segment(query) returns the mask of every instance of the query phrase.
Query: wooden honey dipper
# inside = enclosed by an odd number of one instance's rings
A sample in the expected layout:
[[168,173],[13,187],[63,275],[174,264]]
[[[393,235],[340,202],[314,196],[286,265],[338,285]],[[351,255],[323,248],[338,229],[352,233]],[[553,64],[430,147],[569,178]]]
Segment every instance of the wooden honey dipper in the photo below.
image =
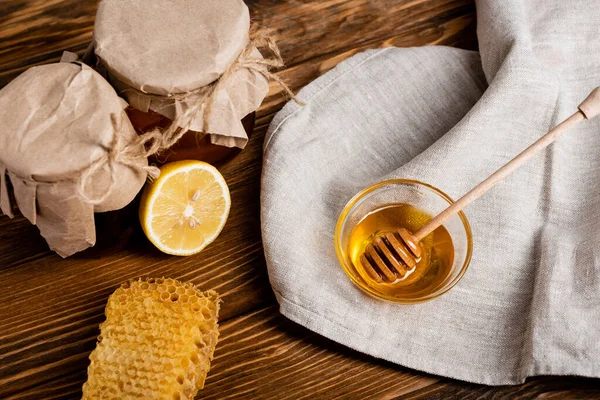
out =
[[579,105],[578,111],[562,122],[514,158],[476,186],[466,194],[435,217],[413,234],[403,227],[396,231],[378,235],[372,243],[368,245],[360,259],[362,266],[367,274],[377,282],[394,282],[402,280],[412,273],[421,259],[422,253],[421,241],[446,221],[489,190],[528,161],[539,152],[548,146],[569,129],[579,122],[587,119],[591,119],[600,113],[600,87],[598,87]]

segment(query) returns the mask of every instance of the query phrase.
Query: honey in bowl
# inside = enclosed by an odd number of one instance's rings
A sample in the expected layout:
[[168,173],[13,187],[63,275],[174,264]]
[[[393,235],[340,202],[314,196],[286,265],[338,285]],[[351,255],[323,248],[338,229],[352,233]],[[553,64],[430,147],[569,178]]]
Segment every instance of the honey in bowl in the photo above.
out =
[[350,236],[347,253],[356,271],[362,279],[370,288],[387,296],[398,297],[405,299],[417,299],[432,293],[441,287],[450,275],[454,259],[454,246],[449,231],[442,225],[421,241],[422,249],[422,256],[415,268],[403,277],[399,277],[393,282],[379,282],[367,273],[360,265],[361,256],[378,235],[388,232],[393,232],[403,227],[412,232],[416,231],[433,217],[428,214],[408,204],[399,203],[386,205],[374,210],[366,215],[355,227]]

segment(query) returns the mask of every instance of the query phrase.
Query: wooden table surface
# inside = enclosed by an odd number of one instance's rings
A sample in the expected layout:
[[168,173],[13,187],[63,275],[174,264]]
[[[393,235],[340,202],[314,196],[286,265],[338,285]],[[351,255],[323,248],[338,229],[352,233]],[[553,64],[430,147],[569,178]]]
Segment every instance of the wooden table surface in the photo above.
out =
[[[539,377],[519,386],[493,387],[469,384],[414,371],[351,351],[281,317],[269,285],[261,243],[259,219],[259,185],[263,139],[270,120],[286,101],[275,85],[258,113],[257,130],[245,151],[222,171],[232,191],[232,210],[227,226],[217,241],[196,257],[180,258],[161,254],[146,241],[135,218],[125,219],[117,236],[104,233],[99,247],[64,260],[50,251],[36,229],[23,218],[0,217],[0,279],[2,300],[0,304],[0,399],[78,398],[86,375],[89,353],[94,347],[107,298],[123,280],[140,276],[166,276],[191,281],[206,289],[216,289],[224,299],[220,321],[222,338],[217,348],[213,365],[201,397],[213,399],[241,398],[310,399],[351,398],[360,399],[379,398],[534,398],[600,398],[600,380],[562,377]],[[474,0],[250,0],[252,19],[272,29],[288,66],[282,73],[296,91],[350,56],[365,49],[386,46],[415,46],[442,44],[477,50]],[[31,65],[58,61],[63,49],[82,53],[91,37],[97,0],[0,0],[0,88]],[[99,230],[111,217],[102,216]]]

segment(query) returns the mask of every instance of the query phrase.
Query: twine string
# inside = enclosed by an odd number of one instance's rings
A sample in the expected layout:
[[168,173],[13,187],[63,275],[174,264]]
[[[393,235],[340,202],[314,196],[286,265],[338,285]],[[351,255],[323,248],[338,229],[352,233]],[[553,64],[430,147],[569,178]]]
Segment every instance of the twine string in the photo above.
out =
[[[86,202],[93,205],[98,205],[103,203],[111,195],[117,180],[117,164],[125,165],[139,171],[145,171],[150,179],[156,179],[160,174],[160,170],[155,166],[147,165],[147,158],[151,151],[155,151],[159,142],[159,132],[153,131],[137,137],[133,142],[122,148],[121,142],[122,140],[122,118],[120,121],[116,114],[111,114],[111,120],[114,131],[113,138],[110,145],[106,150],[105,154],[83,170],[78,181],[77,190],[80,197]],[[108,187],[99,196],[89,195],[86,190],[96,172],[106,165],[109,169],[110,175]]]
[[[193,103],[166,128],[156,128],[139,136],[131,143],[125,146],[121,145],[122,120],[112,113],[111,120],[114,130],[114,135],[111,143],[105,154],[82,171],[79,178],[77,190],[82,199],[90,204],[97,205],[103,203],[111,194],[117,181],[117,171],[116,164],[121,164],[146,173],[150,179],[156,179],[160,174],[160,170],[155,166],[147,166],[147,158],[170,148],[174,145],[190,130],[192,124],[204,109],[204,116],[210,116],[216,98],[223,86],[234,73],[240,69],[246,69],[260,74],[266,79],[275,81],[284,91],[288,97],[300,105],[305,105],[296,96],[282,78],[275,74],[272,70],[282,68],[284,64],[280,51],[273,39],[264,32],[254,32],[253,37],[237,59],[219,78],[210,84],[187,93],[180,93],[167,96],[151,95],[146,93],[142,95],[162,99],[167,98],[180,101],[195,99]],[[90,195],[85,191],[95,173],[107,164],[110,172],[110,180],[107,189],[97,196]],[[269,53],[262,58],[251,57],[255,49],[267,49]],[[204,117],[204,128],[205,132],[208,118]],[[126,90],[137,90],[132,87]]]

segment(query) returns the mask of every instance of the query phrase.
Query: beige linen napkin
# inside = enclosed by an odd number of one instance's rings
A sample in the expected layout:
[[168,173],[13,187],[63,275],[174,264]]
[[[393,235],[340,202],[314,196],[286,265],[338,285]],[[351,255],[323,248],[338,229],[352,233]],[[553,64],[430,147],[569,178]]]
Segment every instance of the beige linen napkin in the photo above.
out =
[[380,301],[363,294],[344,274],[334,254],[333,235],[336,220],[347,201],[364,187],[387,178],[411,178],[433,184],[457,199],[575,110],[591,89],[600,84],[600,41],[598,34],[600,11],[595,0],[572,2],[557,0],[481,0],[477,2],[480,53],[442,47],[373,50],[355,56],[305,88],[299,96],[307,105],[302,108],[291,102],[275,117],[265,141],[262,189],[262,231],[270,279],[284,315],[314,331],[359,351],[419,370],[468,381],[495,385],[521,383],[529,376],[541,374],[600,376],[600,120],[584,122],[465,210],[473,228],[474,252],[470,267],[462,281],[446,295],[426,303],[407,306]]

